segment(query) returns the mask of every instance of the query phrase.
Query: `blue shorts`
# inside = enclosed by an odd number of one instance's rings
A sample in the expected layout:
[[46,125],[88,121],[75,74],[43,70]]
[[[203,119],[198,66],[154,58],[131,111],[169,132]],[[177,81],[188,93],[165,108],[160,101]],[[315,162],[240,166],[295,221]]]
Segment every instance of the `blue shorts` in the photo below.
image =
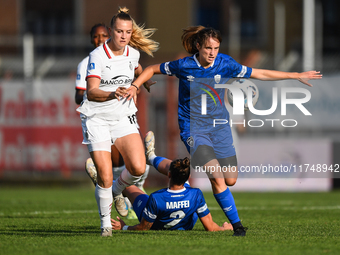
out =
[[144,208],[146,207],[147,202],[149,198],[149,195],[145,194],[140,194],[142,195],[137,196],[133,204],[133,208],[138,218],[139,222],[141,222],[142,217]]
[[213,148],[217,159],[228,158],[236,155],[235,148],[233,144],[233,140],[231,132],[230,126],[224,125],[225,126],[212,128],[208,130],[204,131],[199,130],[199,132],[194,131],[188,132],[181,132],[181,139],[184,143],[187,149],[191,156],[193,156],[199,145],[205,145],[209,146]]

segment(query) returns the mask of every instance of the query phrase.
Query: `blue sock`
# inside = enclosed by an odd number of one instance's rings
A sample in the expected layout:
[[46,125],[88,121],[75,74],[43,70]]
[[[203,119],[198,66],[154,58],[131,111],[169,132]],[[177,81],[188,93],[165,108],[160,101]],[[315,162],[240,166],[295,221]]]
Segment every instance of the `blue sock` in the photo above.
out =
[[158,166],[161,162],[162,161],[165,159],[166,159],[166,158],[158,156],[155,158],[154,159],[152,163],[153,165],[156,169],[158,172]]
[[226,190],[218,194],[214,194],[215,199],[223,210],[225,214],[229,220],[231,224],[234,224],[240,221],[237,210],[232,193],[230,191],[228,187]]

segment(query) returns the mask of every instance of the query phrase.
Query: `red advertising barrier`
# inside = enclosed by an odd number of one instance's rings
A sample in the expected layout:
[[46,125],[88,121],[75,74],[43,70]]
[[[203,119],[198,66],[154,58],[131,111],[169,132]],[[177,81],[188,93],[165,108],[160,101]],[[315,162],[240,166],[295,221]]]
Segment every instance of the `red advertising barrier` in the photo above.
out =
[[17,172],[20,176],[20,172],[30,171],[37,172],[60,172],[63,177],[70,177],[74,171],[83,171],[85,159],[89,156],[86,146],[81,144],[82,140],[81,124],[80,119],[76,111],[77,106],[74,102],[74,83],[70,80],[53,80],[51,81],[38,82],[31,84],[25,84],[17,82],[2,82],[0,85],[0,177],[9,172]]

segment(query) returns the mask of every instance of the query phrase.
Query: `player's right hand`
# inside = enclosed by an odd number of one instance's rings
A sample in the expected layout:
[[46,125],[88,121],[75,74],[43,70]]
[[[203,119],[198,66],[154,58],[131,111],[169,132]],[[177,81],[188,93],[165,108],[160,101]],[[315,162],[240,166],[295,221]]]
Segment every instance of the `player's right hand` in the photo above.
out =
[[113,219],[111,219],[111,221],[112,229],[117,230],[121,230],[123,227],[124,226],[126,225],[124,221],[117,216],[118,221],[117,221]]
[[127,89],[124,87],[118,87],[115,92],[115,97],[118,101],[123,98],[126,94],[127,93]]
[[222,226],[224,229],[225,230],[233,230],[233,228],[232,224],[228,223],[229,222],[224,222]]

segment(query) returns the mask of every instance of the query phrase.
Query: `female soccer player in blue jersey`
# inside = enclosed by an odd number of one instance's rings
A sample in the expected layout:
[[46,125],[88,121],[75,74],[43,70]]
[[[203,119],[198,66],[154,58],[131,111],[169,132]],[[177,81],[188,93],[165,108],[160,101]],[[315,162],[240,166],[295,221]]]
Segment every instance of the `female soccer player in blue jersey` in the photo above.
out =
[[221,226],[218,226],[213,220],[204,198],[202,191],[196,188],[191,188],[186,182],[190,175],[190,162],[188,158],[185,158],[172,161],[168,172],[169,182],[169,188],[162,189],[151,194],[150,197],[134,185],[126,188],[123,193],[129,198],[138,217],[140,223],[134,226],[127,226],[124,221],[117,217],[118,221],[111,219],[113,229],[118,230],[191,230],[199,217],[206,231],[217,231],[232,230],[232,226],[226,222]]
[[[251,68],[241,65],[227,55],[219,53],[220,44],[222,40],[219,31],[201,26],[185,28],[182,37],[182,43],[187,52],[194,55],[177,60],[154,65],[147,67],[139,77],[133,82],[133,86],[128,89],[127,99],[135,98],[137,89],[155,74],[174,75],[179,78],[178,117],[181,138],[190,154],[193,167],[203,167],[203,169],[228,169],[226,174],[207,172],[215,198],[232,224],[236,235],[244,236],[246,232],[240,221],[233,197],[228,187],[235,185],[237,178],[237,160],[229,123],[214,128],[211,124],[213,119],[229,119],[229,114],[224,105],[224,89],[213,89],[214,85],[218,80],[222,84],[226,83],[228,79],[240,77],[267,80],[296,79],[310,87],[309,79],[319,79],[323,77],[319,72],[313,71],[300,73],[284,72]],[[201,95],[208,92],[217,94],[222,106],[208,100],[207,107],[208,115],[201,115]],[[159,160],[153,163],[159,165]]]

